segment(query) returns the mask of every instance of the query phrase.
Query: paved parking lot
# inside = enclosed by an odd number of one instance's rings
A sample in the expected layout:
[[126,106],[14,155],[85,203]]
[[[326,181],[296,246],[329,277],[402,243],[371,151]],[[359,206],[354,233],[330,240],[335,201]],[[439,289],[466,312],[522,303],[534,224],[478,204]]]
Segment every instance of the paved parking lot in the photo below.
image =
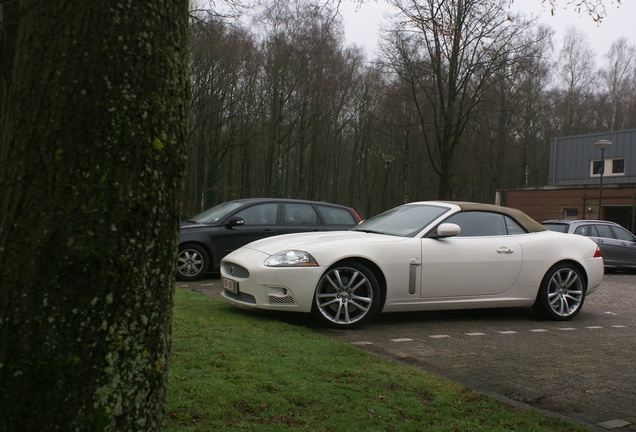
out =
[[[581,313],[571,322],[538,321],[530,309],[513,309],[395,314],[380,315],[370,324],[357,330],[349,331],[315,328],[317,332],[393,360],[412,365],[461,383],[473,389],[501,399],[547,411],[598,430],[636,431],[636,288],[636,274],[608,274],[599,289],[588,297]],[[191,284],[179,284],[217,297],[220,289],[218,278]]]

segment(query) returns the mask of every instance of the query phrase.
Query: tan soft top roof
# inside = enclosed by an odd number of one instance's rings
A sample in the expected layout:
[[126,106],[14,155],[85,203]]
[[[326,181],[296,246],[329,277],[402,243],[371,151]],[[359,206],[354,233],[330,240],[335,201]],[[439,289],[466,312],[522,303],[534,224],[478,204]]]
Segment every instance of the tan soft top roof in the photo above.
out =
[[462,202],[444,201],[447,203],[457,205],[464,211],[488,211],[501,213],[509,216],[522,226],[527,232],[538,232],[548,230],[545,227],[521,211],[517,209],[506,207],[489,204],[466,202]]

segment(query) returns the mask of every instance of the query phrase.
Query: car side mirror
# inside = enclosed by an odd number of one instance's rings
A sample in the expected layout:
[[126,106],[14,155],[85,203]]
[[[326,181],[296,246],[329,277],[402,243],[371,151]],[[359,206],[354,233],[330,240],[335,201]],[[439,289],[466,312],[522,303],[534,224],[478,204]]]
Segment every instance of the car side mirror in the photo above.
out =
[[226,228],[230,229],[236,226],[243,226],[245,222],[243,218],[239,217],[232,217],[225,223]]
[[442,223],[437,229],[437,234],[436,238],[441,238],[452,237],[457,235],[462,231],[459,225],[451,223]]

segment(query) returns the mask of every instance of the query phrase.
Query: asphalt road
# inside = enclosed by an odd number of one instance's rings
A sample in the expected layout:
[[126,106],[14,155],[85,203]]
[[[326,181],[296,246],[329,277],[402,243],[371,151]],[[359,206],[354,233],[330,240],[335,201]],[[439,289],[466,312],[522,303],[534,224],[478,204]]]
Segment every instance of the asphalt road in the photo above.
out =
[[[370,324],[353,331],[335,330],[312,326],[315,331],[389,359],[423,369],[504,401],[541,410],[597,430],[636,431],[636,274],[607,274],[600,288],[587,298],[583,310],[574,320],[567,322],[539,321],[530,309],[499,309],[468,311],[428,312],[378,315]],[[220,283],[219,279],[208,279],[194,283],[177,283],[182,286],[220,298]],[[272,314],[273,319],[295,319],[284,315]]]

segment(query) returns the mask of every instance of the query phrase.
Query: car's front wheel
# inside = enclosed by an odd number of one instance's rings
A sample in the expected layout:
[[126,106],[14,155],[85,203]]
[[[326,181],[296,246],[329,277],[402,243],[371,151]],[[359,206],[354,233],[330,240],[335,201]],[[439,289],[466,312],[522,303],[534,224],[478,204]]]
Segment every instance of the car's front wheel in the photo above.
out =
[[331,266],[320,279],[315,292],[312,312],[322,323],[334,328],[353,328],[361,325],[370,320],[377,313],[381,299],[379,285],[375,276],[366,266],[351,261]]
[[542,282],[533,308],[537,314],[546,319],[557,320],[569,320],[579,313],[584,303],[586,287],[585,286],[585,281],[580,270],[576,266],[566,263],[562,263],[554,266],[546,273]]
[[204,277],[208,269],[210,261],[207,252],[201,247],[193,244],[180,246],[177,261],[177,270],[176,279],[183,281],[191,281],[198,280]]

